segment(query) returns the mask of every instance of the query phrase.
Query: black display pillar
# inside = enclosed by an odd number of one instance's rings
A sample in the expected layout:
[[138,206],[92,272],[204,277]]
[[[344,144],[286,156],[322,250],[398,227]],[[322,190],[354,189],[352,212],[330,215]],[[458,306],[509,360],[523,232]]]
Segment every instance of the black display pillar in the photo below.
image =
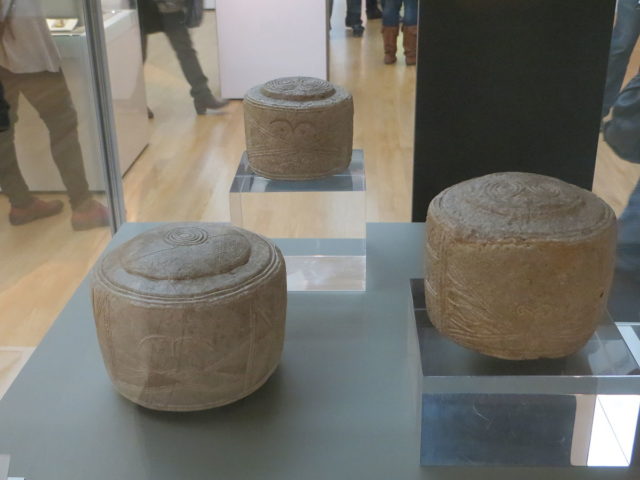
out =
[[524,171],[550,175],[589,189],[592,185],[601,108],[615,0],[420,0],[420,11],[413,197],[413,221],[424,221],[429,201],[443,189],[465,179],[500,171]]

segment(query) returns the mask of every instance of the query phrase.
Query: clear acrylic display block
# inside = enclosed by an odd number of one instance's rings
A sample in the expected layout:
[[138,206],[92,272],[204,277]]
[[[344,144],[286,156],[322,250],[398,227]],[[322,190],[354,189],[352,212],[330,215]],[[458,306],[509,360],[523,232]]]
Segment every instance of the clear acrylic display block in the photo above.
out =
[[276,242],[284,254],[287,267],[287,282],[289,291],[366,291],[366,193],[364,155],[362,150],[354,150],[349,168],[342,172],[326,178],[304,181],[271,180],[255,174],[251,169],[245,151],[230,189],[231,223],[271,238]]
[[425,308],[424,281],[411,279],[411,321],[416,327],[410,329],[410,343],[416,362],[420,362],[421,450],[421,465],[447,465],[627,467],[640,465],[640,430],[637,425],[640,408],[640,324],[615,325],[607,315],[587,344],[579,351],[565,358],[528,361],[509,361],[486,356],[460,346],[440,334],[430,322]]

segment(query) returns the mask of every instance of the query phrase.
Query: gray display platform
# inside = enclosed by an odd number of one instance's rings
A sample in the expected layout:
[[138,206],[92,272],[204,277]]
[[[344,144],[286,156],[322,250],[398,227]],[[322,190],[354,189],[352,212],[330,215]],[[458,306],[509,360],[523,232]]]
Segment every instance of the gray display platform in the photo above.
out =
[[[372,224],[368,229],[367,293],[296,292],[289,295],[286,339],[282,363],[272,378],[255,394],[230,406],[194,414],[157,413],[138,407],[119,396],[112,388],[104,368],[96,340],[87,284],[82,284],[0,404],[0,453],[11,454],[10,475],[36,480],[211,480],[404,480],[427,479],[444,480],[639,479],[638,469],[420,467],[420,390],[419,361],[414,352],[415,330],[410,309],[409,279],[422,277],[423,224]],[[153,225],[127,224],[112,242],[112,247]]]
[[633,458],[633,447],[640,439],[637,422],[640,412],[640,367],[634,355],[640,353],[635,347],[639,340],[633,326],[624,336],[625,326],[615,325],[607,312],[592,337],[580,350],[564,358],[513,361],[494,358],[460,346],[440,333],[431,322],[426,309],[423,279],[411,279],[413,309],[422,374],[422,414],[421,461],[423,465],[583,466],[640,467],[640,457]]

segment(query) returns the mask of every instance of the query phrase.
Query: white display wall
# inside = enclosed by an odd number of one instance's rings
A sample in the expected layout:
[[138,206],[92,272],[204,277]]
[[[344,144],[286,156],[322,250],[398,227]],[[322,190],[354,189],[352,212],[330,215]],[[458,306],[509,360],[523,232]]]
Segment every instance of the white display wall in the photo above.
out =
[[242,98],[247,90],[251,87],[277,77],[300,75],[328,79],[328,50],[327,7],[326,0],[269,0],[216,0],[218,31],[220,83],[222,96],[226,98]]

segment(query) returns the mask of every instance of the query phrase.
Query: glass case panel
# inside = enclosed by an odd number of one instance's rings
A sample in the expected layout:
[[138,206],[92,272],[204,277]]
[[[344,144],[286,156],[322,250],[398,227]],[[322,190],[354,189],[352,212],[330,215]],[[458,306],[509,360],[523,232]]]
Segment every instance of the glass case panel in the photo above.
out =
[[[119,198],[107,198],[112,191],[104,174],[111,169],[105,163],[108,156],[103,128],[108,118],[100,118],[96,77],[107,68],[91,55],[92,43],[86,33],[88,23],[85,8],[90,2],[78,0],[8,0],[0,3],[0,81],[2,92],[0,107],[0,208],[4,217],[0,223],[0,242],[3,252],[3,260],[0,265],[0,307],[3,311],[0,326],[0,398],[8,387],[111,237],[114,214],[107,205],[119,205]],[[116,19],[112,16],[105,21],[105,30]]]
[[288,283],[289,290],[338,290],[357,291],[366,289],[366,193],[364,155],[363,150],[354,150],[351,163],[347,170],[323,179],[300,181],[272,180],[256,175],[251,169],[245,152],[230,189],[231,222],[235,224],[277,240],[287,261]]

